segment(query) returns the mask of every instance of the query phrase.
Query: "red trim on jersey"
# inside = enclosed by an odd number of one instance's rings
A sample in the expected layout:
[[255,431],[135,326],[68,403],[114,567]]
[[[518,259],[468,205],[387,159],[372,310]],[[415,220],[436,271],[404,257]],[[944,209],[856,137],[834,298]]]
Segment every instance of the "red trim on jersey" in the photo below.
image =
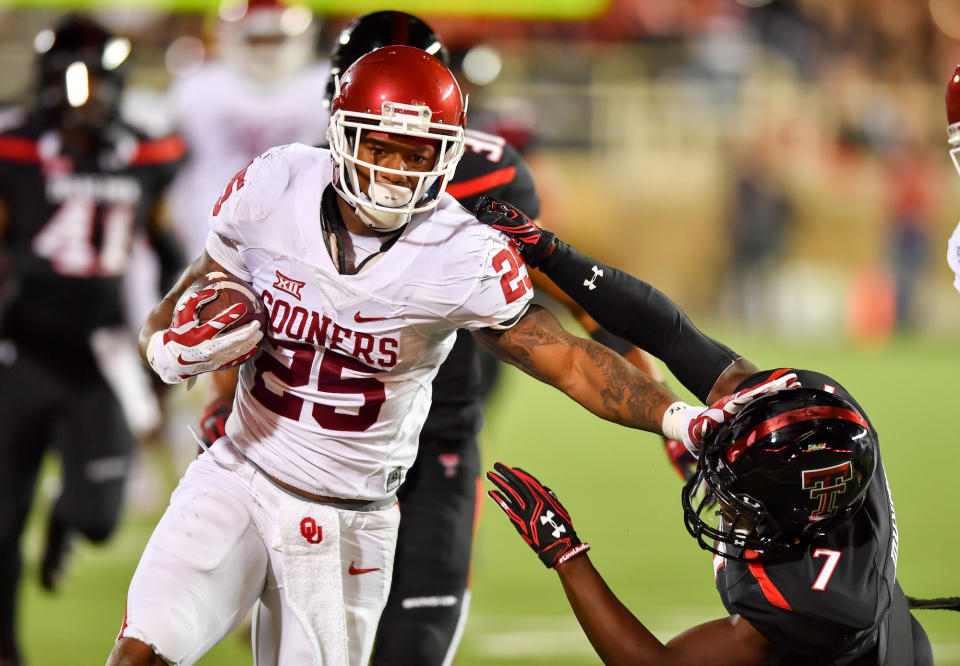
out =
[[729,463],[733,463],[741,453],[757,441],[777,430],[790,425],[816,419],[838,419],[851,421],[869,429],[869,425],[863,417],[855,411],[844,408],[832,406],[815,406],[793,410],[770,418],[762,422],[745,436],[741,437],[730,446],[726,453],[726,458]]
[[178,136],[172,136],[161,139],[137,143],[136,151],[132,160],[131,165],[154,164],[174,161],[183,157],[186,152],[186,146],[182,138]]
[[459,199],[469,197],[483,192],[498,186],[510,183],[515,178],[516,168],[513,166],[509,166],[473,179],[448,185],[446,191],[455,198]]
[[38,146],[37,142],[31,139],[19,137],[7,136],[0,136],[0,159],[6,159],[19,162],[31,162],[36,163],[40,161]]
[[[767,600],[774,606],[787,610],[792,610],[790,605],[767,575],[761,563],[757,562],[748,563],[749,570],[760,585],[762,591]],[[756,551],[747,549],[744,555],[749,559],[754,559],[760,557]]]

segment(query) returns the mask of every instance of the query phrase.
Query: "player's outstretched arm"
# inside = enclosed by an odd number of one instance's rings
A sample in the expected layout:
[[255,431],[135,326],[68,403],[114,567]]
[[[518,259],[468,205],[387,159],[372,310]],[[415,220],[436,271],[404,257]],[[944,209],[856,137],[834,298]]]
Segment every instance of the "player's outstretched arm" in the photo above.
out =
[[660,383],[642,372],[619,355],[599,343],[574,336],[563,328],[551,312],[533,304],[512,327],[505,329],[480,329],[473,334],[491,353],[534,377],[559,389],[596,415],[609,421],[663,435],[681,442],[694,455],[698,454],[701,441],[719,425],[736,414],[754,398],[798,384],[795,373],[776,374],[756,386],[725,396],[707,408],[687,405]]
[[214,314],[201,324],[198,315],[200,308],[217,298],[218,292],[212,288],[205,288],[194,291],[181,302],[181,298],[192,284],[209,273],[228,272],[205,253],[186,268],[173,287],[150,313],[140,332],[138,344],[142,359],[167,383],[176,383],[191,376],[233,365],[254,353],[263,334],[259,322],[251,322],[238,328],[226,330],[247,311],[243,302],[232,305]]
[[557,388],[601,418],[635,428],[661,433],[664,412],[679,399],[662,385],[601,344],[572,335],[562,327],[553,314],[540,306],[532,305],[514,326],[506,330],[482,329],[474,333],[475,337],[498,358],[514,365],[535,378]]
[[[509,203],[482,197],[473,210],[478,220],[510,236],[519,246],[528,265],[536,267],[605,329],[663,360],[676,378],[702,401],[710,403],[731,392],[740,380],[756,372],[757,367],[721,343],[702,333],[676,304],[661,292],[645,282],[584,255],[540,228]],[[726,374],[732,381],[721,381]]]
[[776,654],[775,647],[746,621],[737,616],[723,618],[694,627],[664,645],[622,604],[592,564],[587,554],[589,546],[578,538],[569,513],[552,490],[526,471],[496,462],[494,470],[487,473],[487,479],[496,487],[487,493],[497,504],[523,539],[547,567],[556,569],[575,615],[594,648],[605,664],[673,666],[706,663],[733,666],[751,666],[769,663]]

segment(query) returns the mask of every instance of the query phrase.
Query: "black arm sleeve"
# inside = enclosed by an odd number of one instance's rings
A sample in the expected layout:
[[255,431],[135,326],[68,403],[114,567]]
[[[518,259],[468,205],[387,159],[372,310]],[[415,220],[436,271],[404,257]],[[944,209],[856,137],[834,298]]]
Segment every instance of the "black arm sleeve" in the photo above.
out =
[[[662,360],[681,383],[704,403],[722,371],[741,356],[724,345],[701,332],[680,308],[661,292],[647,283],[619,270],[611,268],[584,255],[558,239],[556,249],[538,268],[582,307],[606,330],[627,340]],[[603,271],[594,278],[596,271]]]

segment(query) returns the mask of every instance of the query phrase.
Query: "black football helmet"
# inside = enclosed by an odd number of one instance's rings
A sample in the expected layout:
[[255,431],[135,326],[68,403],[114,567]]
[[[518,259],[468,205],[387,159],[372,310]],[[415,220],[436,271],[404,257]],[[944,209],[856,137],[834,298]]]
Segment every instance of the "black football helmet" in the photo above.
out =
[[362,56],[374,50],[385,46],[402,45],[414,47],[425,51],[440,60],[445,66],[449,67],[449,52],[429,25],[415,16],[399,11],[378,11],[355,18],[341,32],[331,54],[331,69],[326,91],[325,101],[328,109],[334,96],[335,88],[334,77],[339,76],[351,65]]
[[686,527],[702,548],[739,561],[767,560],[801,547],[853,515],[862,506],[877,463],[877,440],[868,422],[851,403],[835,394],[809,388],[797,388],[764,396],[747,405],[737,416],[719,427],[715,435],[702,445],[697,472],[686,484],[681,494]]
[[126,63],[130,52],[130,40],[115,35],[90,18],[75,14],[62,17],[52,30],[44,30],[34,39],[37,52],[36,72],[35,107],[47,125],[65,125],[82,129],[97,130],[118,113]]

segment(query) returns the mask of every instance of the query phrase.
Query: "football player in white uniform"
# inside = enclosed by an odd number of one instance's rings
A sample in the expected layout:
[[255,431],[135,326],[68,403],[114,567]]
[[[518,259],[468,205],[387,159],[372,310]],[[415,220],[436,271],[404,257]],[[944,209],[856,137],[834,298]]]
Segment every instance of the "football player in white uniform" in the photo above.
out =
[[[569,335],[548,311],[529,304],[532,287],[519,250],[495,230],[482,225],[444,191],[462,153],[465,104],[454,76],[438,59],[410,46],[389,46],[364,55],[341,75],[329,127],[330,151],[294,143],[265,152],[229,182],[212,211],[206,249],[151,314],[141,331],[141,354],[158,375],[170,384],[226,365],[260,347],[260,355],[243,364],[233,410],[223,437],[189,467],[145,549],[128,593],[124,623],[108,665],[192,664],[237,625],[258,598],[253,644],[256,664],[366,664],[389,588],[399,514],[394,495],[416,455],[418,436],[429,406],[431,381],[453,343],[457,328],[468,328],[495,354],[565,393],[603,419],[671,436],[695,449],[704,434],[738,410],[742,401],[727,400],[708,409],[690,406],[601,344]],[[269,309],[268,331],[257,322],[230,327],[244,306],[227,307],[200,323],[196,312],[210,300],[206,292],[183,295],[194,281],[211,271],[226,271],[250,283]]]
[[210,195],[253,158],[273,146],[295,142],[311,145],[324,141],[328,117],[323,105],[325,85],[330,73],[328,60],[316,58],[315,46],[319,21],[306,7],[281,3],[276,0],[258,0],[247,3],[245,13],[235,20],[220,19],[216,35],[217,57],[175,77],[168,94],[175,124],[189,146],[188,160],[170,188],[169,205],[179,239],[191,258],[203,251],[208,229],[207,218],[210,212]]
[[[955,167],[960,173],[960,65],[958,65],[952,73],[947,87],[945,96],[948,125],[947,129],[948,137],[949,153]],[[947,262],[955,274],[954,287],[960,292],[960,224],[958,224],[948,242]]]

